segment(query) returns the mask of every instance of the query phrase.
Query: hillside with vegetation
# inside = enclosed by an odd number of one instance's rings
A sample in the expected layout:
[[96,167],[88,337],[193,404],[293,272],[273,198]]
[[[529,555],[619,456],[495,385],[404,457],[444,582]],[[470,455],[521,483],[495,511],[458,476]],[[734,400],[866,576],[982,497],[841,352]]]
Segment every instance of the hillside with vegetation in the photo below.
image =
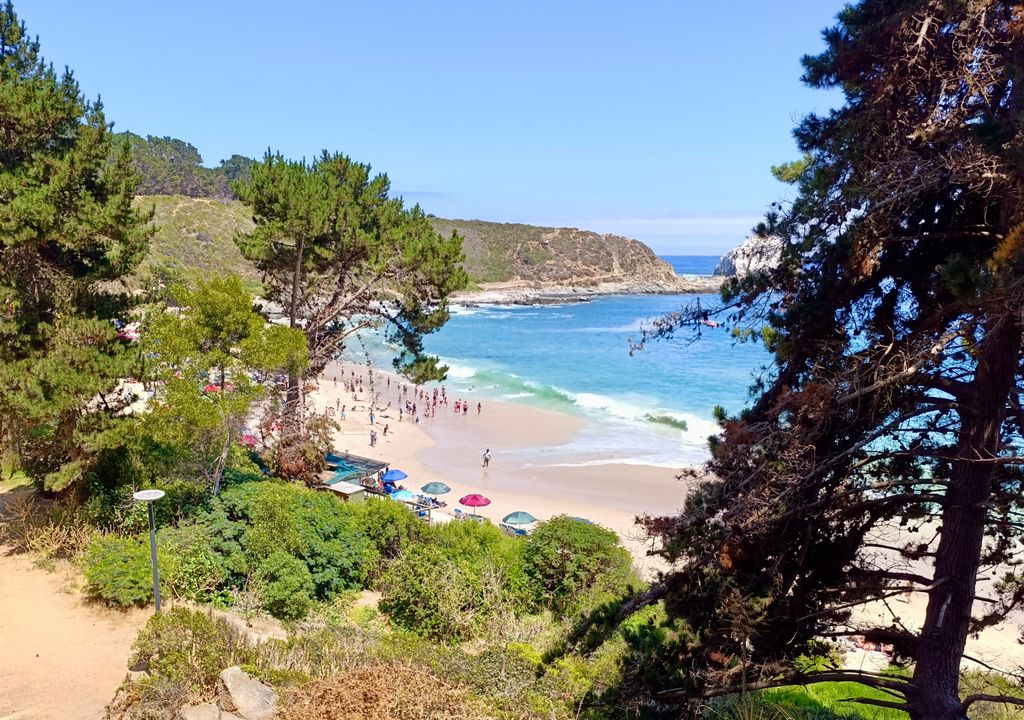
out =
[[157,195],[136,198],[136,205],[143,209],[152,208],[154,212],[153,222],[155,229],[147,255],[136,272],[138,276],[157,274],[180,275],[191,270],[203,275],[215,272],[238,275],[246,281],[247,286],[256,287],[259,283],[258,273],[252,263],[244,258],[234,239],[237,234],[251,231],[254,226],[250,212],[239,200],[196,197]]
[[[519,283],[525,286],[590,288],[603,284],[619,284],[640,291],[653,292],[688,289],[668,264],[656,256],[650,248],[637,240],[571,228],[550,228],[528,225],[430,218],[431,225],[444,237],[454,230],[464,238],[465,266],[472,282],[479,286],[495,283]],[[140,276],[164,268],[176,274],[187,270],[227,272],[237,274],[254,286],[258,281],[258,273],[252,263],[244,258],[234,240],[237,233],[249,232],[253,226],[251,214],[242,202],[234,199],[177,195],[150,195],[137,198],[139,208],[153,207],[155,231],[148,254],[139,270]]]
[[464,238],[463,246],[466,257],[466,270],[477,283],[502,283],[518,281],[540,285],[590,286],[602,283],[629,283],[639,288],[664,289],[676,288],[679,278],[669,264],[658,258],[649,247],[637,240],[573,228],[554,228],[510,223],[432,218],[432,224],[441,235],[449,235],[453,230]]
[[[609,284],[613,290],[648,292],[685,291],[692,289],[678,277],[669,264],[659,259],[649,247],[634,239],[573,228],[555,228],[477,220],[455,220],[430,217],[431,226],[443,237],[455,231],[464,238],[465,268],[474,284],[513,283],[539,289],[557,287],[586,289]],[[180,139],[123,133],[129,144],[133,164],[140,175],[139,194],[155,203],[157,232],[142,271],[168,264],[174,270],[193,268],[204,272],[215,266],[249,279],[257,277],[254,269],[234,246],[234,234],[251,230],[251,216],[238,201],[231,183],[250,179],[254,160],[236,154],[213,168],[204,166],[197,148]]]

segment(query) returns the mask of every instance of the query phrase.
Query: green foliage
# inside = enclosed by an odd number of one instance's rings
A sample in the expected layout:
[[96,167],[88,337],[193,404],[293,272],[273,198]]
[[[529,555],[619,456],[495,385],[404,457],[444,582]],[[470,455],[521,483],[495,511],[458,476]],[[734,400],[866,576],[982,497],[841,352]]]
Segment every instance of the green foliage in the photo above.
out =
[[471,638],[482,629],[484,621],[499,598],[487,594],[479,578],[468,563],[450,559],[440,548],[433,546],[418,546],[411,549],[400,559],[394,562],[385,573],[380,583],[383,593],[381,608],[399,626],[441,642],[457,642]]
[[108,397],[133,360],[109,321],[125,314],[130,299],[110,293],[104,282],[117,280],[131,271],[144,256],[150,231],[147,214],[132,208],[135,180],[126,146],[117,153],[100,102],[86,102],[70,70],[59,76],[40,56],[38,41],[32,39],[8,2],[0,7],[0,127],[5,128],[0,164],[0,364],[0,452],[17,455],[17,469],[59,491],[80,479],[95,459],[95,444],[117,416],[119,400]]
[[175,138],[148,136],[144,138],[126,131],[120,136],[130,145],[132,161],[140,176],[139,195],[177,195],[230,199],[234,197],[230,187],[234,180],[249,178],[254,160],[235,154],[216,168],[202,167],[202,159],[197,149],[189,143]]
[[850,698],[865,698],[877,700],[893,700],[892,696],[870,687],[850,682],[827,682],[798,687],[787,687],[765,691],[761,695],[763,701],[785,709],[794,717],[830,720],[834,718],[869,718],[873,720],[906,720],[908,714],[899,710],[852,704]]
[[315,590],[313,578],[307,566],[299,559],[283,551],[275,551],[256,567],[255,580],[258,594],[265,610],[277,618],[288,620],[296,620],[306,616],[314,604],[313,596]]
[[[151,359],[150,374],[161,382],[161,389],[151,404],[151,409],[141,421],[141,434],[165,455],[165,470],[202,477],[217,493],[234,443],[238,440],[255,404],[264,394],[267,383],[261,380],[274,371],[294,372],[304,367],[308,357],[304,337],[300,331],[270,324],[253,309],[250,296],[237,276],[214,277],[197,281],[194,287],[175,287],[173,293],[182,306],[181,312],[155,312],[146,324],[141,350]],[[211,393],[204,390],[209,384],[217,389]]]
[[175,528],[164,528],[156,535],[160,553],[161,582],[175,597],[198,602],[209,602],[215,599],[225,577],[225,572],[221,559],[213,549],[202,526],[191,524]]
[[408,507],[401,503],[389,502],[366,502],[361,504],[352,506],[355,511],[357,523],[362,533],[373,546],[382,562],[387,562],[402,555],[408,546],[419,537],[424,524]]
[[151,555],[148,542],[140,538],[124,538],[113,536],[99,536],[88,546],[83,561],[86,592],[111,604],[124,607],[147,604],[153,597]]
[[477,636],[496,619],[526,612],[533,607],[534,593],[525,573],[521,541],[506,536],[490,523],[446,523],[430,528],[422,544],[411,545],[404,554],[390,565],[379,582],[382,593],[381,609],[399,626],[430,638],[444,642],[456,642]]
[[608,599],[621,595],[638,582],[629,553],[622,547],[616,534],[602,527],[565,516],[559,516],[540,524],[529,536],[525,544],[526,571],[538,586],[543,603],[558,614],[570,615]]
[[[266,297],[281,305],[294,326],[304,326],[312,359],[306,373],[316,376],[336,354],[347,338],[368,322],[382,329],[387,337],[402,348],[395,367],[421,381],[429,376],[443,377],[443,370],[423,354],[422,336],[439,328],[449,319],[447,296],[467,284],[460,239],[455,233],[446,239],[437,234],[420,208],[404,209],[401,199],[388,198],[389,182],[385,175],[371,176],[371,166],[355,162],[343,155],[324,153],[311,164],[288,160],[270,153],[252,169],[251,181],[235,184],[239,197],[252,207],[256,229],[237,238],[244,255],[255,263],[266,283]],[[298,379],[293,375],[291,400],[297,400]]]
[[193,690],[215,690],[219,673],[225,668],[250,661],[254,653],[242,633],[224,620],[202,612],[177,606],[168,612],[153,615],[139,634],[133,646],[130,666],[144,666],[154,679],[183,684]]

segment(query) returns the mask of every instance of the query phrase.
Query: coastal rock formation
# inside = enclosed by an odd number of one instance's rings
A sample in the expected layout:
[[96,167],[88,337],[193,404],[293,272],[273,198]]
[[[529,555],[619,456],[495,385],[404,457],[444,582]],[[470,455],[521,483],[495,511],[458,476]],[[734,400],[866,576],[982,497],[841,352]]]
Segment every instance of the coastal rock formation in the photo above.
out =
[[236,713],[247,720],[268,720],[276,716],[278,699],[276,694],[271,688],[249,675],[237,665],[223,670],[220,675],[222,686],[219,703],[223,710]]
[[539,289],[555,287],[582,291],[604,286],[621,288],[601,292],[685,292],[687,285],[668,263],[658,258],[652,250],[640,241],[619,236],[571,228],[554,228],[508,223],[434,218],[430,221],[438,232],[447,236],[454,230],[465,238],[466,268],[473,280],[490,289],[506,284],[514,287]]
[[776,236],[760,237],[755,235],[750,237],[739,246],[726,253],[720,260],[713,272],[713,276],[743,276],[766,269],[774,268],[778,263],[783,246],[783,241]]

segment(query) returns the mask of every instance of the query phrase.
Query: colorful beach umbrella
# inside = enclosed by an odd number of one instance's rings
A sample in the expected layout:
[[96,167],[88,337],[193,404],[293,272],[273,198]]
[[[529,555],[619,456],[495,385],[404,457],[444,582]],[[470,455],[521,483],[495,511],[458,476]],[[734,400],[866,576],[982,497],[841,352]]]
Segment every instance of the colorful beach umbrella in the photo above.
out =
[[460,498],[459,503],[468,507],[476,508],[489,505],[492,502],[487,497],[473,493]]
[[384,473],[381,479],[387,482],[396,482],[404,479],[408,477],[408,475],[399,469],[391,469]]
[[444,483],[435,481],[426,484],[421,488],[421,492],[432,495],[438,495],[445,494],[451,491],[451,488]]
[[390,498],[397,501],[406,502],[415,502],[416,498],[414,494],[410,491],[406,490],[400,490],[391,494]]
[[526,525],[537,521],[536,517],[529,513],[524,511],[517,511],[503,517],[503,522],[510,525]]

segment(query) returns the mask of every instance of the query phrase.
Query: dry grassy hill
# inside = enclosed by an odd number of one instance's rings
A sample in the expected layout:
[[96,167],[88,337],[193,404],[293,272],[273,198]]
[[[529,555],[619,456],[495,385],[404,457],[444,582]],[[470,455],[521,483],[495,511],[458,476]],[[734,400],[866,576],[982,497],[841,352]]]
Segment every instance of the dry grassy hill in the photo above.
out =
[[159,266],[169,267],[175,271],[193,270],[204,274],[216,272],[237,274],[254,287],[259,283],[258,274],[252,264],[244,258],[234,241],[235,233],[250,231],[254,227],[249,210],[240,202],[235,200],[156,195],[136,198],[136,202],[143,207],[154,206],[156,231],[151,243],[150,251],[137,274],[143,275]]
[[[675,288],[679,280],[671,267],[656,256],[650,248],[636,240],[570,228],[549,228],[526,225],[432,218],[433,227],[446,236],[454,229],[465,238],[466,268],[475,284],[519,281],[540,286],[563,286],[589,287],[602,283],[626,283],[651,290]],[[241,254],[234,241],[235,235],[253,228],[251,214],[240,201],[172,195],[154,195],[137,198],[141,205],[154,207],[156,230],[149,253],[139,272],[140,276],[160,266],[168,266],[176,271],[231,272],[238,274],[255,287],[259,281],[257,272]]]

